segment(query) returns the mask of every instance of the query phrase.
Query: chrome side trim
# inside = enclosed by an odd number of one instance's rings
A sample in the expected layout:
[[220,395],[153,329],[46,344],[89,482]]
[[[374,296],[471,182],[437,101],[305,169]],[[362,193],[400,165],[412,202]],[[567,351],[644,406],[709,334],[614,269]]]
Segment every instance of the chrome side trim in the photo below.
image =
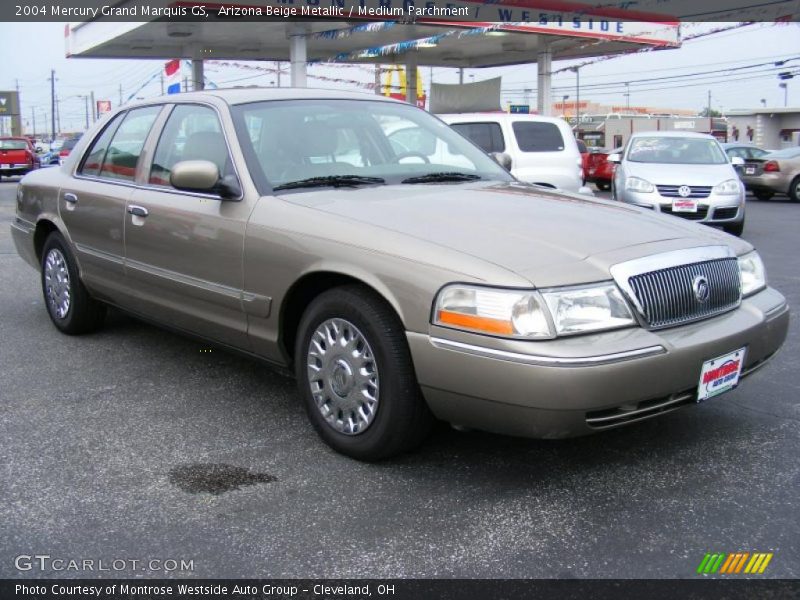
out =
[[622,352],[600,355],[581,357],[556,357],[524,354],[488,348],[440,338],[430,337],[430,342],[435,347],[476,356],[515,363],[541,366],[562,367],[594,366],[608,364],[663,354],[666,353],[666,349],[660,345],[653,346]]
[[84,244],[75,243],[75,247],[80,253],[88,255],[95,258],[105,260],[117,264],[122,265],[123,261],[122,257],[118,256],[83,245]]

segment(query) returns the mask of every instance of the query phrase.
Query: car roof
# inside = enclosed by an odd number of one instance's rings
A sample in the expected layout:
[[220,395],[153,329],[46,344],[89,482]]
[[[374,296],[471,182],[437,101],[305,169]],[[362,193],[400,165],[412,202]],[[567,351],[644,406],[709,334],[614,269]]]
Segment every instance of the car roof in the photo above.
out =
[[[165,96],[159,99],[163,103],[182,101],[203,100],[211,97],[220,99],[231,105],[263,101],[278,100],[340,99],[365,100],[406,103],[393,99],[369,93],[320,88],[264,87],[251,86],[189,92]],[[129,104],[125,107],[130,107],[142,104],[153,104],[153,99]]]
[[711,139],[716,139],[709,134],[693,132],[667,131],[649,131],[647,132],[643,131],[632,134],[631,138],[644,137],[684,138]]
[[553,123],[559,125],[565,124],[570,126],[565,120],[559,117],[546,116],[535,114],[524,114],[501,112],[475,112],[471,113],[443,113],[435,115],[445,120],[465,120],[470,121],[503,120],[545,122]]

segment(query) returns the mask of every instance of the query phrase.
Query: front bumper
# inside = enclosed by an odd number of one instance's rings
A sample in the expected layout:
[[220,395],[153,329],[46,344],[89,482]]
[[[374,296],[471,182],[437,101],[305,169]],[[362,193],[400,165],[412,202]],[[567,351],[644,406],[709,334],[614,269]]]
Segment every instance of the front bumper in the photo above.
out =
[[697,199],[698,209],[697,213],[679,212],[672,212],[672,202],[681,198],[664,197],[657,192],[643,193],[627,190],[618,193],[618,199],[638,206],[651,209],[685,219],[706,224],[717,224],[721,225],[742,222],[745,217],[745,207],[744,194],[738,195],[717,195],[712,192],[708,197]]
[[430,334],[408,333],[408,339],[420,385],[431,410],[440,419],[471,428],[524,437],[557,438],[582,435],[655,416],[694,401],[703,362],[743,347],[747,348],[743,377],[762,365],[782,346],[788,330],[789,310],[783,295],[770,288],[744,300],[738,309],[704,321],[659,331],[636,328],[542,342],[513,341],[487,337],[432,326]]
[[26,174],[34,169],[35,165],[24,163],[6,163],[0,165],[0,176],[17,176]]

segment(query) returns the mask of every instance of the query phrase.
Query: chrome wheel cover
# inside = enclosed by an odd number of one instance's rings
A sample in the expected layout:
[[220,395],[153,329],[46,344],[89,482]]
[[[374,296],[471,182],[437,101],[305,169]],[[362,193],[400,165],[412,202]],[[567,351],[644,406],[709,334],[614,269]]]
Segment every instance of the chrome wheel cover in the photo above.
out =
[[364,432],[373,422],[379,406],[379,373],[372,349],[364,336],[352,323],[340,318],[333,318],[325,321],[318,326],[311,337],[307,354],[307,375],[311,393],[316,407],[328,425],[336,431],[348,435],[356,435]]
[[71,286],[69,273],[65,257],[59,249],[53,248],[47,254],[44,265],[44,280],[45,296],[52,314],[59,319],[64,319],[69,312],[71,304]]

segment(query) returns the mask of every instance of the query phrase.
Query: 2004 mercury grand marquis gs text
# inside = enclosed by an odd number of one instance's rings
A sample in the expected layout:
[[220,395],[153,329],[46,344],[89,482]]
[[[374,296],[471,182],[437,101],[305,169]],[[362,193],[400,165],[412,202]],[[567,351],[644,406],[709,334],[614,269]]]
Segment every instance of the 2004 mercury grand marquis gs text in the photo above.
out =
[[416,446],[436,418],[470,428],[534,437],[565,437],[593,432],[644,419],[727,391],[769,359],[785,340],[790,313],[783,295],[767,286],[763,263],[750,244],[724,233],[640,208],[520,183],[474,145],[427,112],[389,99],[327,90],[239,89],[185,94],[119,109],[86,134],[62,167],[30,173],[19,185],[13,235],[19,254],[40,271],[47,311],[58,330],[73,335],[100,327],[108,304],[294,370],[309,418],[322,438],[340,452],[365,460],[381,459]]

